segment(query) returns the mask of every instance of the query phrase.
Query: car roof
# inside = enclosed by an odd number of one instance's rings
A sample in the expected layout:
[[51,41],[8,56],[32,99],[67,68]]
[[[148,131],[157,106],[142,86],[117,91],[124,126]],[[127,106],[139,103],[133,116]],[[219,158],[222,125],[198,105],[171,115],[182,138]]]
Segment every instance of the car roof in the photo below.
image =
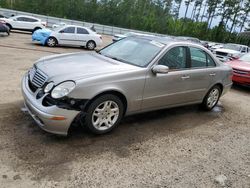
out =
[[66,25],[68,24],[64,25],[60,27],[59,27],[55,29],[60,29],[58,30],[63,29],[69,27],[76,27],[85,29],[90,33],[97,33],[93,31],[90,29],[90,28],[82,26],[76,25]]
[[195,44],[189,41],[184,41],[174,37],[170,36],[165,37],[157,36],[134,36],[132,37],[147,39],[147,40],[151,40],[161,43],[165,45],[167,45],[171,43],[179,43],[181,42],[187,44]]
[[248,47],[247,45],[238,44],[234,43],[227,43],[225,44],[229,44],[241,46]]
[[83,26],[75,25],[69,25],[67,24],[62,27],[77,27],[86,29],[90,29],[88,28]]
[[40,20],[40,19],[32,16],[22,15],[17,15],[12,17],[17,17],[15,18],[19,17],[23,17],[30,18],[38,20]]

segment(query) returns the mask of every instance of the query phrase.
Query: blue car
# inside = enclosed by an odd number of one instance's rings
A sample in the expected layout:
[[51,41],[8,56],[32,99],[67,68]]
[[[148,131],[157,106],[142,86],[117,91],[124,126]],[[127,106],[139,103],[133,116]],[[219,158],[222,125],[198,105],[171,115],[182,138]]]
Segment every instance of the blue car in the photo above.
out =
[[52,31],[49,29],[39,29],[35,31],[32,35],[32,41],[37,41],[41,43],[39,44],[46,45],[46,42],[50,35]]

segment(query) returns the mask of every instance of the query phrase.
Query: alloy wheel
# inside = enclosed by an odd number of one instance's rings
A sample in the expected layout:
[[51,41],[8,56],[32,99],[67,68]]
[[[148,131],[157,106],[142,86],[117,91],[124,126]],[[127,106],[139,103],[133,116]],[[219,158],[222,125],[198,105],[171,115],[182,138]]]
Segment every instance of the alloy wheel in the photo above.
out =
[[104,101],[104,102],[97,106],[93,112],[92,117],[92,123],[93,125],[97,130],[104,131],[108,129],[114,125],[117,121],[119,117],[119,107],[117,103],[113,101]]

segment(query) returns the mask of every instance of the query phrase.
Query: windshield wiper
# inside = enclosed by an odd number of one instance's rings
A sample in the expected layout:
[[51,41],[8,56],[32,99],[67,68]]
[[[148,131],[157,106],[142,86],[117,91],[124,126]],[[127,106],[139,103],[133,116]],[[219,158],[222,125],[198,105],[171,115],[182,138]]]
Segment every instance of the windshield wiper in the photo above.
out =
[[125,63],[131,64],[131,63],[119,58],[105,54],[101,54],[101,55],[105,55],[104,56],[112,59],[118,61]]

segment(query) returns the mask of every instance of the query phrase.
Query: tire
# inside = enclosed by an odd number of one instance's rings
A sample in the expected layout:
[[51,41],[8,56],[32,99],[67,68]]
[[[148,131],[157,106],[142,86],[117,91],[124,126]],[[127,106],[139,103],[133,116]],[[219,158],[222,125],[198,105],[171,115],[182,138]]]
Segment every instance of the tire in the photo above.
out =
[[9,33],[11,31],[12,27],[10,24],[6,24],[6,25],[9,29]]
[[54,47],[58,44],[57,39],[53,37],[49,37],[46,42],[46,44],[50,47]]
[[217,104],[221,95],[222,90],[221,89],[218,85],[216,85],[212,87],[208,92],[204,98],[203,101],[201,105],[203,109],[209,111],[213,109]]
[[106,94],[99,97],[92,102],[88,108],[87,111],[86,115],[84,119],[84,122],[86,126],[92,133],[97,134],[103,134],[109,132],[115,128],[120,122],[123,116],[124,108],[124,106],[120,98],[114,95],[108,94]]
[[89,50],[94,50],[96,46],[96,43],[95,42],[91,40],[92,41],[88,41],[86,45],[86,48]]
[[32,34],[37,30],[42,28],[39,27],[37,27],[33,29]]

